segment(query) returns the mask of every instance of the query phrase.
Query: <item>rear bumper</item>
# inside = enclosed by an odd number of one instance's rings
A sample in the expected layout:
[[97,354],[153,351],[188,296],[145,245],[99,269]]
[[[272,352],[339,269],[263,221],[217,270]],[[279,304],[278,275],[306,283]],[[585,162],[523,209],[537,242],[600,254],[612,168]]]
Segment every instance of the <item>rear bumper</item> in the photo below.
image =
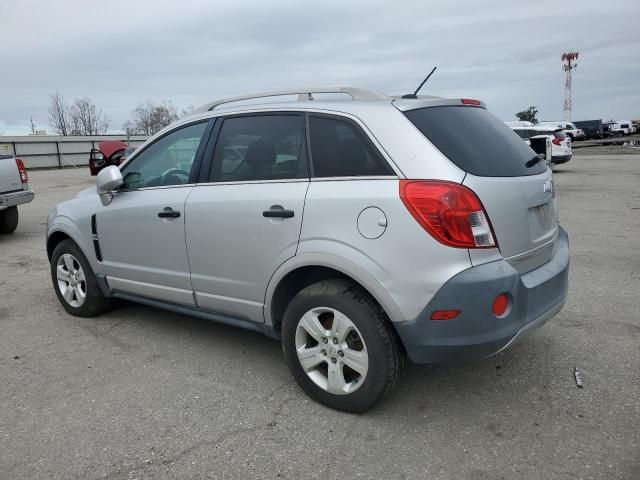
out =
[[31,202],[34,197],[34,193],[31,191],[18,191],[4,194],[0,193],[0,210],[1,210],[22,204]]
[[567,155],[560,155],[552,156],[552,163],[557,164],[561,164],[566,163],[570,161],[572,157],[572,153]]
[[[521,275],[504,259],[468,269],[455,276],[443,286],[415,321],[393,323],[411,360],[415,363],[447,363],[471,361],[492,355],[504,349],[522,335],[540,326],[560,311],[565,302],[568,288],[569,244],[567,232],[560,228],[555,254],[549,262],[530,272]],[[506,315],[501,318],[494,316],[491,310],[493,299],[501,293],[508,293],[511,301]],[[461,310],[460,314],[454,320],[438,321],[428,319],[435,310]]]

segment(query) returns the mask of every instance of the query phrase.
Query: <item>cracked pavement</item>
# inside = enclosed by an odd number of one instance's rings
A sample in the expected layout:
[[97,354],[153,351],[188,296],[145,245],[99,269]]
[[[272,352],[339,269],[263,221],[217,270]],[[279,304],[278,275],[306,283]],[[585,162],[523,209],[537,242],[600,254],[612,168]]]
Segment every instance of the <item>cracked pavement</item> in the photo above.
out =
[[[50,207],[94,183],[87,169],[29,172],[36,199],[20,209],[21,220],[16,234],[0,237],[0,478],[97,479],[257,478],[506,479],[523,478],[640,479],[640,252],[637,239],[640,228],[640,154],[580,149],[569,164],[559,167],[556,175],[562,222],[572,237],[571,293],[563,311],[546,325],[501,354],[468,366],[408,366],[394,393],[365,415],[351,415],[326,409],[305,397],[288,373],[278,343],[258,334],[125,302],[111,312],[91,320],[69,316],[58,303],[52,288],[44,245],[44,226]],[[579,367],[585,388],[577,389],[572,369]]]

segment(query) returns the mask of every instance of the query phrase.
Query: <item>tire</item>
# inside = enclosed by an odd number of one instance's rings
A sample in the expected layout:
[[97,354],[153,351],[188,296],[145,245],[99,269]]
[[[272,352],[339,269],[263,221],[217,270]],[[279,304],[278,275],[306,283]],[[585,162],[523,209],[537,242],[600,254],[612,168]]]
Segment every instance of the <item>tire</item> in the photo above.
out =
[[6,234],[11,233],[15,231],[18,225],[19,217],[17,206],[13,206],[6,209],[0,212],[0,234]]
[[[91,317],[105,312],[112,308],[112,300],[103,295],[98,285],[94,274],[85,256],[78,246],[72,241],[68,239],[59,243],[55,248],[52,254],[50,263],[52,280],[56,294],[60,302],[67,312],[76,316]],[[61,283],[67,284],[64,293],[61,289]],[[65,297],[68,288],[70,293]]]
[[[296,381],[305,393],[316,401],[331,408],[352,413],[360,413],[369,409],[391,391],[398,379],[404,363],[404,352],[397,335],[386,315],[377,303],[364,291],[352,282],[341,279],[334,279],[319,282],[305,288],[294,297],[286,309],[282,325],[282,345],[287,364]],[[308,354],[307,371],[302,365],[299,356],[299,350]],[[315,329],[315,337],[309,333],[311,323],[319,329]],[[349,324],[335,333],[332,328]],[[352,369],[349,365],[355,366],[359,371]],[[330,382],[330,377],[338,380]]]

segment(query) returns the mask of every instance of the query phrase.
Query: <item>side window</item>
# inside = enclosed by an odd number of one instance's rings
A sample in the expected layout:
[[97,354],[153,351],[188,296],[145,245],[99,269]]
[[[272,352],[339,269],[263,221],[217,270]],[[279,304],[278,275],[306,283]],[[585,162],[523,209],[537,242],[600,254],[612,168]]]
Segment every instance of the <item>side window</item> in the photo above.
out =
[[359,128],[347,121],[324,117],[310,116],[309,120],[311,153],[315,177],[368,176],[376,176],[395,175],[392,170]]
[[184,184],[188,182],[193,162],[208,122],[203,123],[193,124],[179,129],[163,137],[148,147],[132,160],[123,170],[124,182],[120,189],[127,190],[141,188]]
[[304,117],[300,115],[287,115],[281,114],[237,117],[225,119],[217,140],[208,181],[213,182],[226,182],[304,178],[308,178],[308,163],[305,151],[304,134]]

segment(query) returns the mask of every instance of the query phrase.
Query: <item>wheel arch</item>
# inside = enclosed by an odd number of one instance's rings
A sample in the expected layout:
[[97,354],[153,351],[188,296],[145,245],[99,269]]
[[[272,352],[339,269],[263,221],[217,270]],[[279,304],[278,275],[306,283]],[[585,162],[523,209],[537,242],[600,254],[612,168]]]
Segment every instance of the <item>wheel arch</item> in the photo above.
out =
[[65,217],[58,217],[57,221],[49,228],[46,241],[46,247],[48,259],[50,260],[54,250],[59,243],[67,239],[72,240],[82,252],[89,263],[92,269],[95,273],[99,272],[98,266],[93,249],[84,241],[81,232],[74,224],[69,221],[65,221]]
[[66,233],[62,231],[58,230],[51,233],[47,239],[46,246],[47,256],[50,262],[53,252],[58,244],[65,240],[69,239],[73,241],[73,239]]
[[359,286],[373,298],[385,312],[392,322],[402,320],[402,314],[395,302],[381,284],[370,274],[361,267],[348,260],[338,256],[322,254],[305,254],[293,258],[283,264],[273,275],[267,288],[264,311],[265,324],[279,331],[282,318],[289,302],[300,290],[316,282],[330,278],[342,278],[350,280]]

